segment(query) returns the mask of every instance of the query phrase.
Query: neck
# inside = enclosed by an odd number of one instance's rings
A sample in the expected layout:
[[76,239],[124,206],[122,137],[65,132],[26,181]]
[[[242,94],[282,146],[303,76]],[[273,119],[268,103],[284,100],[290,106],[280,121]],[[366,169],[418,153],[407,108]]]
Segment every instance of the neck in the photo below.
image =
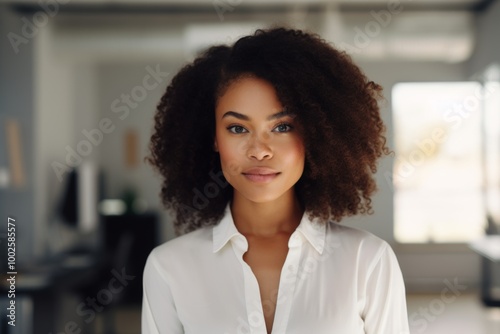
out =
[[292,188],[292,189],[279,198],[271,202],[259,203],[250,201],[242,196],[239,196],[236,192],[231,203],[231,210],[235,225],[239,232],[245,236],[262,237],[270,238],[284,233],[291,234],[299,224],[304,212]]

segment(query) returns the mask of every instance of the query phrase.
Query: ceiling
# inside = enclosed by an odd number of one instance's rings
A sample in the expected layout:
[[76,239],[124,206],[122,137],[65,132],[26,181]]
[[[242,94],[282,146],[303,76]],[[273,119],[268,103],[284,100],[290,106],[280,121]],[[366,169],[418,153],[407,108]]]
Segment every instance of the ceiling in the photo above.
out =
[[[236,7],[241,11],[250,10],[279,10],[288,8],[292,6],[311,7],[316,7],[320,8],[326,4],[334,5],[346,11],[360,11],[387,7],[390,2],[386,0],[134,0],[80,0],[62,1],[59,2],[69,2],[60,8],[63,10],[81,10],[123,11],[132,10],[136,11],[181,10],[201,10],[206,9],[213,10],[214,6],[221,5],[221,6]],[[420,0],[416,1],[408,0],[396,0],[392,3],[399,3],[407,10],[457,10],[480,11],[488,7],[494,0]],[[28,10],[39,6],[39,0],[0,0],[7,4],[14,5],[23,10]]]
[[[60,48],[67,48],[71,45],[75,50],[93,50],[97,54],[105,54],[112,58],[125,54],[157,52],[163,54],[170,52],[174,54],[193,55],[210,45],[219,42],[229,42],[251,31],[252,27],[259,26],[278,19],[318,31],[323,37],[344,49],[356,58],[377,61],[385,60],[461,62],[467,60],[473,52],[475,39],[476,14],[487,9],[495,0],[297,0],[67,0],[68,4],[59,7],[58,11],[69,15],[58,15],[53,19],[61,37]],[[39,0],[3,0],[19,12],[40,11]],[[384,24],[374,16],[374,12],[386,11],[391,3],[398,4],[401,10],[387,18],[388,23]],[[216,5],[225,6],[224,18],[216,16]],[[127,52],[128,44],[143,45]]]

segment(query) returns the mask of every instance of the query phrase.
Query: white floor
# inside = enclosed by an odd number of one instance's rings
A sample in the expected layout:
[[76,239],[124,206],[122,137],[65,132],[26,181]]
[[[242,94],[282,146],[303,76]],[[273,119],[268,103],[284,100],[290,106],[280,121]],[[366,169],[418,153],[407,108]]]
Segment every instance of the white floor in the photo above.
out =
[[500,308],[488,308],[483,306],[479,298],[476,294],[463,294],[455,298],[446,297],[444,298],[439,295],[411,295],[407,297],[408,311],[411,334],[446,334],[450,333],[457,334],[500,334]]
[[[450,297],[444,298],[439,295],[411,295],[407,296],[408,311],[411,334],[500,334],[500,308],[487,308],[482,305],[476,294],[462,294],[456,298]],[[140,308],[128,308],[121,309],[115,313],[115,318],[117,329],[117,334],[136,334],[140,333]],[[102,322],[97,326],[101,329]]]

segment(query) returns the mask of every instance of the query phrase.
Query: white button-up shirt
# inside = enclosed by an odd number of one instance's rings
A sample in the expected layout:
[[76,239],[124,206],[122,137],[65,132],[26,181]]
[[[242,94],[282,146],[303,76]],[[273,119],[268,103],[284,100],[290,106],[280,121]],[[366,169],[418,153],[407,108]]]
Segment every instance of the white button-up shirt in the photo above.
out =
[[169,241],[155,248],[149,256],[144,271],[143,279],[142,334],[267,334],[263,308],[275,307],[275,314],[272,330],[272,334],[362,334],[408,334],[409,330],[404,285],[400,268],[394,253],[388,243],[368,232],[333,223],[321,224],[304,214],[299,225],[292,234],[288,243],[289,249],[281,274],[276,301],[261,301],[258,282],[250,267],[242,258],[248,247],[247,239],[236,229],[228,203],[223,219],[216,226],[204,227]]

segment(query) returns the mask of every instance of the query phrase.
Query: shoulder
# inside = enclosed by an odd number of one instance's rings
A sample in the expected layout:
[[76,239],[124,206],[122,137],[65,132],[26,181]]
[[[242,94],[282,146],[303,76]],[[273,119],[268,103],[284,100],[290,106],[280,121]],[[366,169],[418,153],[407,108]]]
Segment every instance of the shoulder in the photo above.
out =
[[361,248],[368,250],[375,251],[382,248],[388,247],[389,245],[386,241],[368,231],[348,226],[333,222],[329,222],[327,226],[327,238],[332,242],[341,242],[346,244],[348,243],[354,247]]
[[383,255],[388,253],[392,253],[392,250],[388,242],[370,232],[360,229],[343,225],[333,222],[329,222],[327,226],[326,246],[328,251],[334,251],[354,260],[364,262],[364,265],[370,266],[370,263],[378,262]]
[[185,234],[165,242],[155,247],[148,256],[148,265],[154,264],[158,270],[171,268],[177,263],[193,262],[192,260],[200,257],[200,256],[212,253],[212,227],[204,227]]

